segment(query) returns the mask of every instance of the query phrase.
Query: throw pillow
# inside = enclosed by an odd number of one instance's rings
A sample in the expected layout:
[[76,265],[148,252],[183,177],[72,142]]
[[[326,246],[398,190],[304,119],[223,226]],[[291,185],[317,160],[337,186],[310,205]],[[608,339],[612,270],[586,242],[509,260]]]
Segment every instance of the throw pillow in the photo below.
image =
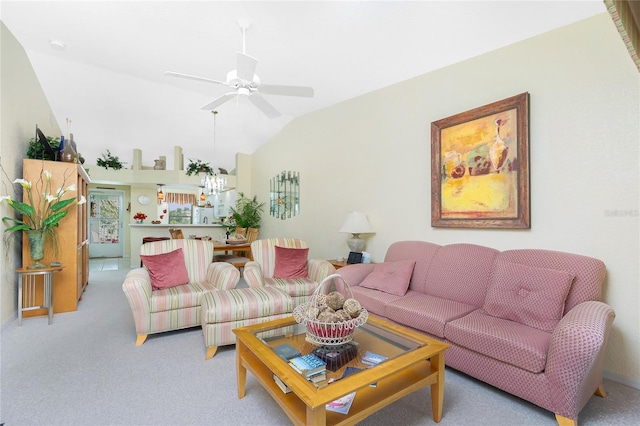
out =
[[386,293],[400,296],[404,296],[407,291],[415,264],[415,260],[399,260],[401,261],[386,262],[375,265],[372,271],[359,285],[366,288],[379,290]]
[[483,308],[488,315],[517,322],[547,332],[552,332],[558,322],[562,317],[565,301],[575,276],[565,271],[535,267],[509,262],[498,262],[494,270],[492,280],[486,296]]
[[308,273],[307,266],[308,248],[299,249],[297,248],[288,248],[277,246],[275,246],[275,264],[273,277],[286,279],[289,278],[308,278]]
[[186,284],[189,282],[189,278],[186,267],[182,247],[170,252],[154,255],[140,255],[143,264],[148,269],[151,281],[152,290],[158,290]]

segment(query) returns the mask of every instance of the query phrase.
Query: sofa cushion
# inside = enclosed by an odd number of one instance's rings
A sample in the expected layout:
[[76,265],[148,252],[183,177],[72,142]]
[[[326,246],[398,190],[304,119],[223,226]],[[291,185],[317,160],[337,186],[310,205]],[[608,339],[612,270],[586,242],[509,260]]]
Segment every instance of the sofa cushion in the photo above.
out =
[[[353,297],[364,307],[371,313],[384,317],[387,304],[402,298],[403,297],[379,291],[358,286],[350,287]],[[411,290],[407,294],[408,295],[412,294]]]
[[385,317],[396,322],[430,334],[437,337],[444,338],[445,323],[461,317],[477,309],[475,306],[422,294],[415,292],[411,292],[406,296],[386,304]]
[[391,244],[387,250],[384,258],[384,262],[390,262],[407,259],[416,261],[409,286],[409,290],[413,290],[425,293],[426,277],[433,258],[441,246],[436,244],[431,243],[424,241],[399,241]]
[[359,285],[366,288],[379,290],[383,292],[400,296],[404,296],[407,291],[415,263],[415,260],[401,260],[393,262],[385,262],[375,265],[373,270]]
[[548,332],[552,332],[562,315],[565,301],[574,277],[568,272],[544,268],[538,268],[516,263],[502,261],[496,263],[491,284],[487,293],[483,308],[485,313],[492,316],[513,321]]
[[551,334],[522,324],[488,315],[479,309],[465,316],[445,324],[445,337],[448,341],[476,352],[534,373],[540,373],[544,371]]
[[308,278],[307,261],[309,248],[290,248],[275,246],[275,263],[273,277],[286,279],[293,278]]
[[299,296],[309,296],[313,294],[317,286],[317,282],[309,278],[282,279],[276,278],[268,278],[264,277],[264,284],[274,286],[285,292],[287,294],[292,297]]
[[153,290],[158,290],[186,284],[189,282],[189,277],[187,272],[182,248],[177,249],[169,252],[152,255],[140,255],[143,264],[148,269],[152,287]]
[[[189,283],[185,285],[176,286],[152,292],[150,300],[150,312],[155,313],[169,311],[177,311],[178,309],[193,308],[200,308],[203,294],[208,292],[217,290],[213,284],[206,282],[201,283]],[[189,323],[198,322],[200,318],[180,318],[185,323]],[[160,327],[160,329],[173,329],[170,327]]]
[[441,298],[475,306],[479,308],[483,305],[491,279],[491,274],[498,251],[492,248],[471,244],[452,244],[440,247],[431,262],[427,275],[424,293]]

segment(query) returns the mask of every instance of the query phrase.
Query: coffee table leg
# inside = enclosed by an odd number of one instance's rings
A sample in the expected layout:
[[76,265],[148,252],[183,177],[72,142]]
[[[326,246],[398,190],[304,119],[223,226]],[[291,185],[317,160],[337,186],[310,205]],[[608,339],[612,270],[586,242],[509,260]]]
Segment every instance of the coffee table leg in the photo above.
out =
[[431,357],[430,361],[432,368],[437,369],[437,382],[431,386],[431,396],[432,404],[433,420],[437,423],[441,422],[444,393],[444,374],[445,368],[444,351]]
[[247,370],[242,364],[242,360],[244,352],[246,351],[246,347],[238,340],[236,344],[236,366],[237,376],[238,398],[240,399],[244,398],[246,391],[246,376]]
[[325,406],[317,407],[315,410],[307,406],[306,409],[306,426],[322,425],[322,426],[326,425],[326,410]]

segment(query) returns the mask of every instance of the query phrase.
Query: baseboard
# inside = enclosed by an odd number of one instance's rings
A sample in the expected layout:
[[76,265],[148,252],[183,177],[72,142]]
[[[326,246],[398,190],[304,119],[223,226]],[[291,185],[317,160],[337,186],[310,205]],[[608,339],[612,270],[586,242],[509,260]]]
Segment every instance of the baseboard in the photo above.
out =
[[[606,371],[603,372],[603,377],[610,380],[617,382],[636,389],[640,389],[640,380],[635,379],[613,373]],[[606,387],[605,390],[606,392]]]

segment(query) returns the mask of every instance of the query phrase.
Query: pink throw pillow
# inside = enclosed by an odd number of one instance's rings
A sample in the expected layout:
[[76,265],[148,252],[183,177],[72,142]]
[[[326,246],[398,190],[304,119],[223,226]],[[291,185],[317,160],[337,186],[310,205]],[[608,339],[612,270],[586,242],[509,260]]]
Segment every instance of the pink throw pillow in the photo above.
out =
[[415,260],[399,260],[401,261],[386,262],[375,265],[372,271],[358,286],[378,290],[387,293],[400,296],[404,296],[408,289],[415,263]]
[[151,280],[152,290],[160,290],[189,283],[189,278],[186,267],[182,247],[178,249],[170,252],[154,255],[142,255],[140,256],[145,267],[148,269]]
[[295,248],[288,248],[277,246],[275,246],[275,264],[273,277],[286,279],[291,278],[308,278],[308,273],[307,266],[308,248],[299,249]]
[[575,276],[565,271],[544,268],[540,268],[509,262],[501,262],[496,264],[490,286],[487,292],[483,309],[487,315],[509,320],[551,333],[562,316],[566,299]]

